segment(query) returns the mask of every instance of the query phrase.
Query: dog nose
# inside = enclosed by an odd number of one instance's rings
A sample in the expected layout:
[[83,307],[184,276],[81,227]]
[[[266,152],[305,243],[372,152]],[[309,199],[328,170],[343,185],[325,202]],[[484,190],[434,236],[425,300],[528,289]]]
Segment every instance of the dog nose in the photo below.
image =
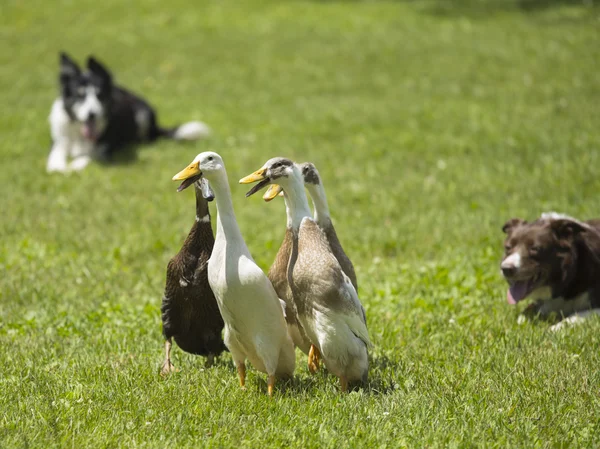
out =
[[514,265],[510,264],[502,264],[501,266],[501,270],[504,276],[506,277],[510,277],[515,275],[517,271],[517,269]]
[[89,112],[87,120],[90,121],[91,121],[95,120],[96,116],[97,115],[93,112]]

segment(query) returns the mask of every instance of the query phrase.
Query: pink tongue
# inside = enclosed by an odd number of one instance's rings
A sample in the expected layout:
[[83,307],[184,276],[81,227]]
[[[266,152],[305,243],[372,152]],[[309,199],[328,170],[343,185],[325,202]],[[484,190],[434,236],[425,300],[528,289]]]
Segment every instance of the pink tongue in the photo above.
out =
[[510,286],[507,292],[507,302],[513,305],[525,298],[529,292],[528,289],[529,282],[519,281]]
[[92,141],[96,140],[96,130],[95,123],[91,122],[92,123],[87,123],[83,124],[82,129],[82,133],[85,138]]

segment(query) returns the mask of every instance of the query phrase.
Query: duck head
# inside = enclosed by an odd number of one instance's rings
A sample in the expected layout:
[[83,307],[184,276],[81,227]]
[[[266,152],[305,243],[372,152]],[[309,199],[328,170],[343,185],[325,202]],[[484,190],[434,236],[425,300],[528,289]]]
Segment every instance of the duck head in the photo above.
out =
[[211,152],[204,152],[197,155],[189,165],[174,176],[173,175],[172,181],[183,181],[177,190],[179,192],[194,184],[202,192],[202,196],[207,200],[211,202],[214,198],[214,193],[206,176],[210,177],[215,172],[223,170],[224,166],[222,159],[217,153]]
[[281,157],[277,157],[269,160],[259,170],[239,180],[240,184],[249,184],[255,182],[259,182],[246,193],[246,197],[249,197],[269,184],[269,188],[262,197],[266,201],[270,201],[283,191],[286,186],[288,185],[292,178],[302,179],[301,172],[295,163],[289,159]]
[[321,181],[319,173],[314,164],[310,162],[306,162],[298,165],[303,177],[305,185],[309,186],[312,185],[317,185],[321,184]]

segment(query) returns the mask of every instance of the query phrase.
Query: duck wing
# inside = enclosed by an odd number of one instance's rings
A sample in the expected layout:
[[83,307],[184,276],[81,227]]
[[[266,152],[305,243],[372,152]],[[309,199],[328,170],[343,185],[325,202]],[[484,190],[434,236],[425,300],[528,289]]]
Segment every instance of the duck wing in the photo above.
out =
[[345,298],[347,303],[350,307],[348,307],[346,313],[343,314],[344,320],[354,335],[362,341],[363,341],[368,348],[372,347],[370,340],[366,323],[366,315],[363,307],[359,299],[355,289],[349,277],[344,272],[344,284],[341,293]]

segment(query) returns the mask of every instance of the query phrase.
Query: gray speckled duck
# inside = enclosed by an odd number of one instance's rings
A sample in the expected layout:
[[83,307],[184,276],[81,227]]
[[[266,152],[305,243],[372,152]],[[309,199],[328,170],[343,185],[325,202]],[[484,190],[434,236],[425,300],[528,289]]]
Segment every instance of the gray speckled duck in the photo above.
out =
[[[311,353],[316,352],[321,355],[329,371],[339,377],[342,391],[347,391],[350,382],[367,381],[368,367],[367,349],[370,344],[364,311],[351,280],[345,273],[332,250],[325,234],[312,217],[304,189],[304,180],[299,168],[291,160],[283,158],[273,158],[266,162],[262,168],[239,181],[243,183],[261,181],[248,192],[249,196],[269,184],[275,184],[281,187],[284,193],[288,219],[292,232],[292,249],[288,265],[287,276],[299,322],[312,344],[309,355],[309,365],[311,361]],[[275,198],[280,190],[270,187],[263,197],[266,201]]]

